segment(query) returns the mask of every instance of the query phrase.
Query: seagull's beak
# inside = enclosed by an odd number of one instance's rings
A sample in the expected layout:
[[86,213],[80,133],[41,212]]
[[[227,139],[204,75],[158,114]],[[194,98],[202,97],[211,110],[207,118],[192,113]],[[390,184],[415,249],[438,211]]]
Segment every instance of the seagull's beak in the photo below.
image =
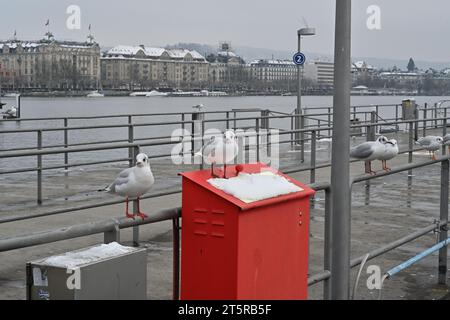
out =
[[142,167],[143,166],[143,162],[142,161],[138,161],[137,163],[136,161],[136,164],[138,167]]

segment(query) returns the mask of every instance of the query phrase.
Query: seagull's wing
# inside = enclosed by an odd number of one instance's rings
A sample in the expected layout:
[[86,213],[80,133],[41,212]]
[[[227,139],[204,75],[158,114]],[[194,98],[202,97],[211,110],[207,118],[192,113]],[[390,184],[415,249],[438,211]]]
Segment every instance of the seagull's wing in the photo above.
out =
[[204,145],[200,153],[201,153],[201,155],[205,157],[209,156],[213,156],[214,157],[217,144],[218,140],[215,136],[212,136],[210,140]]
[[107,191],[111,193],[115,193],[116,191],[116,187],[119,186],[123,185],[128,183],[130,179],[130,176],[133,170],[133,168],[128,168],[124,170],[123,170],[114,181],[107,189]]
[[357,146],[350,151],[350,156],[353,158],[359,159],[363,159],[367,158],[372,155],[373,151],[373,147],[371,143],[364,143]]
[[423,137],[418,140],[417,143],[422,146],[427,146],[431,145],[433,141],[433,137],[427,136],[428,137]]

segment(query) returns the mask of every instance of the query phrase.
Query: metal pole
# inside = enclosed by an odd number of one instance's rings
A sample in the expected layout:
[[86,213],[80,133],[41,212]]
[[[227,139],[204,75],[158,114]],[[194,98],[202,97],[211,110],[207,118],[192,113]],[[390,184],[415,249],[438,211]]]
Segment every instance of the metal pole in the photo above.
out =
[[[297,130],[302,129],[302,128],[299,115],[303,114],[302,113],[301,98],[301,66],[297,64],[297,106],[295,112],[295,120],[294,118],[296,132],[295,133],[295,144],[298,144],[300,140],[303,140],[300,134]],[[298,41],[298,52],[301,52],[301,35],[298,31],[297,33]],[[301,160],[304,161],[303,157]]]
[[[139,226],[133,226],[133,245],[136,247],[140,246],[139,245]],[[136,156],[139,154],[140,150],[139,146],[134,146],[136,147],[133,147],[132,165],[134,166],[136,161]],[[133,203],[133,214],[136,214],[138,210],[138,204],[137,200],[134,200]]]
[[[330,271],[331,269],[332,241],[332,237],[331,233],[332,229],[332,196],[331,189],[329,188],[325,190],[325,214],[324,237],[324,270]],[[330,279],[325,279],[323,289],[323,295],[325,301],[331,299],[331,286]]]
[[331,299],[349,299],[350,288],[349,284],[350,278],[350,245],[351,195],[349,174],[350,124],[351,57],[351,0],[336,0],[335,47],[335,54],[334,59],[335,63],[334,84],[333,117],[332,162],[331,175],[333,215],[332,236],[331,288]]
[[[37,158],[37,202],[40,206],[42,203],[42,155],[38,155]],[[38,131],[37,132],[37,149],[40,150],[42,149],[42,131],[40,130]]]
[[[441,226],[439,234],[439,242],[445,241],[448,237],[448,224],[448,214],[449,192],[449,160],[441,162],[441,183],[440,206],[440,221],[441,225],[445,223],[447,225]],[[438,280],[439,284],[446,284],[447,280],[447,246],[445,246],[439,250],[438,267]]]
[[316,147],[317,135],[315,130],[311,131],[311,141],[310,168],[311,166],[310,175],[310,182],[311,184],[315,183],[316,179]]
[[426,118],[427,120],[427,105],[429,104],[425,103],[424,106],[423,121],[424,119],[423,124],[423,137],[427,136],[426,135],[426,131],[427,123]]
[[[128,141],[129,143],[133,143],[134,141],[134,128],[132,124],[132,115],[128,116]],[[134,164],[134,159],[137,154],[133,155],[133,147],[130,147],[129,150],[129,165],[131,168]]]
[[[68,119],[66,118],[64,118],[64,148],[68,148],[68,128],[67,130],[68,124]],[[66,166],[65,168],[67,174],[68,167],[67,167],[69,159],[69,155],[68,152],[65,152],[64,155],[64,163]]]
[[174,218],[172,223],[173,233],[173,300],[179,300],[180,276],[180,233],[179,218]]

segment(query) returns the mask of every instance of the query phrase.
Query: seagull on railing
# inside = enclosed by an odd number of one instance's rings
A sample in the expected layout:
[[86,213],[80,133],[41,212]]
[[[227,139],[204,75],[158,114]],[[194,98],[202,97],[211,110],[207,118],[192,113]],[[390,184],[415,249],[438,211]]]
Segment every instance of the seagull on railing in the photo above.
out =
[[223,178],[226,178],[226,169],[227,163],[231,163],[237,157],[238,153],[238,144],[236,140],[236,136],[234,132],[228,129],[223,136],[212,136],[211,138],[196,155],[202,156],[206,163],[211,165],[211,177],[218,177],[214,172],[214,165],[224,165],[224,174]]
[[128,206],[130,197],[137,200],[137,209],[138,213],[136,215],[144,219],[148,216],[140,211],[140,197],[147,193],[152,187],[154,183],[154,177],[150,167],[148,156],[142,153],[137,155],[136,160],[136,166],[123,170],[114,181],[113,183],[103,190],[113,194],[125,197],[126,204],[125,213],[127,218],[135,218],[135,214],[129,213]]
[[380,159],[380,157],[384,154],[385,150],[385,143],[389,140],[385,136],[381,136],[375,141],[371,141],[365,142],[351,149],[350,154],[351,157],[365,162],[365,173],[370,174],[375,176],[376,172],[372,170],[371,163],[374,160]]
[[387,165],[387,161],[392,159],[396,157],[398,155],[399,151],[397,140],[393,139],[389,139],[391,140],[387,140],[384,144],[385,149],[384,153],[377,159],[382,161],[382,166],[383,170],[387,171],[391,171],[391,170]]
[[421,138],[415,142],[415,143],[419,145],[429,152],[432,160],[436,160],[436,157],[435,152],[439,150],[439,149],[443,143],[443,138],[439,136],[427,136]]

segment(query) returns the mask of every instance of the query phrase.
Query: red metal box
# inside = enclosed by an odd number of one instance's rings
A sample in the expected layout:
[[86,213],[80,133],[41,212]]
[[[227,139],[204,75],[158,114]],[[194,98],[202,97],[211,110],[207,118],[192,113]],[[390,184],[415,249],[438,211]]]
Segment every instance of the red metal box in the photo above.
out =
[[[304,191],[293,193],[248,204],[212,186],[206,181],[211,178],[209,170],[182,173],[182,234],[181,277],[181,300],[250,299],[307,299],[307,289],[309,224],[309,199],[315,192],[301,183],[278,172]],[[243,172],[250,173],[260,172],[262,168],[275,171],[262,163],[243,165]],[[234,170],[234,166],[230,166],[227,171],[229,177]]]

